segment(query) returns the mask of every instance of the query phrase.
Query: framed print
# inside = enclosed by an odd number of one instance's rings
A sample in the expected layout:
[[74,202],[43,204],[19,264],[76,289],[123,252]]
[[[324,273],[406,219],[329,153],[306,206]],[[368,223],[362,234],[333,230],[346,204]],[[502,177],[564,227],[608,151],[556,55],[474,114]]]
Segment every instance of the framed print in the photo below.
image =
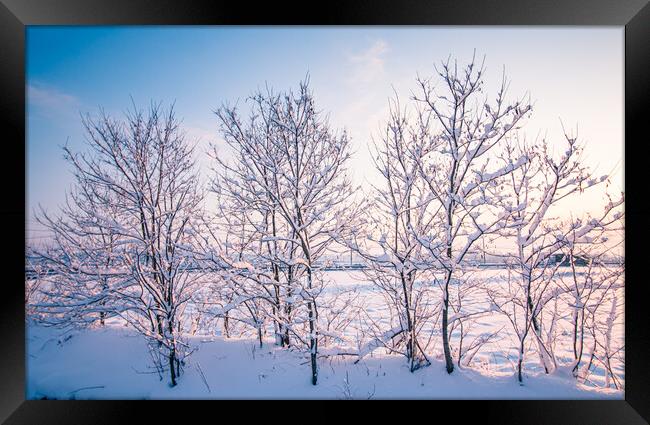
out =
[[[2,314],[3,353],[1,417],[7,423],[114,423],[144,412],[152,422],[214,409],[205,405],[154,409],[133,400],[383,400],[427,400],[471,423],[648,423],[649,414],[643,255],[646,227],[644,115],[647,109],[648,5],[644,1],[537,4],[533,2],[346,3],[326,5],[315,15],[289,4],[240,7],[231,3],[187,2],[3,1],[1,12],[3,111],[9,159],[4,166],[7,257]],[[307,418],[290,409],[285,417]],[[14,246],[23,241],[23,261]]]

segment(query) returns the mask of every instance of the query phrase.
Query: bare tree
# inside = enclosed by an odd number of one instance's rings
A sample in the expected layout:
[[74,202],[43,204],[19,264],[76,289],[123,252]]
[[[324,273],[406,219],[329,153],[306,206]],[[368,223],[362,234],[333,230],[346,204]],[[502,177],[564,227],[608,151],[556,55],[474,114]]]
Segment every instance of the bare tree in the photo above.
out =
[[504,141],[506,136],[516,129],[522,119],[531,109],[531,105],[523,99],[512,102],[506,100],[507,82],[504,76],[495,100],[491,103],[483,94],[483,65],[478,66],[474,59],[467,65],[460,68],[456,61],[447,60],[436,70],[442,87],[437,86],[430,80],[418,78],[418,90],[413,99],[425,108],[421,121],[427,135],[422,145],[415,147],[413,157],[417,159],[417,168],[428,189],[428,207],[431,215],[437,217],[436,224],[428,235],[418,235],[418,240],[428,252],[430,267],[441,271],[436,280],[442,290],[442,313],[441,324],[443,347],[447,372],[452,373],[454,369],[449,338],[450,289],[462,290],[462,282],[456,277],[462,270],[465,258],[473,245],[485,235],[498,231],[505,224],[495,213],[495,205],[500,195],[496,185],[499,180],[527,162],[527,157],[513,158],[504,166],[495,168],[489,154]]
[[[242,287],[237,292],[245,292],[252,297],[264,302],[270,310],[268,316],[273,322],[276,341],[279,345],[288,347],[291,343],[290,331],[287,325],[291,322],[292,306],[284,300],[293,296],[293,283],[296,267],[292,260],[297,248],[288,225],[278,214],[278,206],[273,197],[275,181],[272,174],[272,168],[264,161],[272,156],[279,165],[284,161],[273,137],[274,130],[269,112],[260,96],[255,96],[250,99],[254,109],[253,115],[244,129],[236,108],[221,107],[217,112],[225,140],[233,154],[232,161],[222,160],[216,147],[213,147],[213,157],[217,164],[211,190],[217,197],[218,215],[215,226],[208,227],[206,246],[216,247],[216,257],[222,263],[237,271],[236,276],[230,275],[231,282]],[[251,267],[231,267],[235,263],[247,262]],[[254,267],[255,273],[249,272]]]
[[[224,138],[237,157],[232,165],[220,161],[219,192],[232,200],[234,205],[246,207],[247,213],[237,210],[244,218],[249,229],[252,243],[257,248],[248,251],[255,260],[246,273],[248,278],[257,279],[264,298],[271,301],[273,317],[284,345],[289,344],[289,332],[309,351],[313,384],[317,384],[318,370],[317,364],[319,337],[319,296],[324,289],[319,260],[348,227],[346,218],[352,213],[344,203],[352,196],[353,188],[346,174],[345,166],[350,157],[349,140],[345,132],[338,134],[332,131],[326,118],[315,109],[314,99],[306,81],[301,83],[298,91],[276,94],[269,89],[251,96],[252,112],[248,120],[241,119],[236,108],[223,107],[217,111]],[[306,323],[307,329],[303,332],[297,327]]]
[[431,313],[427,305],[428,286],[422,283],[422,275],[427,272],[419,270],[423,265],[422,248],[416,237],[430,234],[433,225],[431,216],[427,213],[428,193],[417,167],[418,158],[412,157],[417,147],[425,143],[426,126],[410,125],[406,112],[401,111],[397,98],[391,105],[390,116],[381,140],[375,144],[373,155],[374,164],[382,179],[381,185],[373,187],[374,201],[364,205],[361,225],[352,233],[348,246],[365,260],[368,267],[364,272],[366,278],[381,290],[393,317],[399,322],[391,325],[392,335],[388,335],[390,340],[399,336],[404,348],[402,353],[408,361],[411,372],[430,363],[418,339],[418,332],[428,320]]
[[[125,266],[115,254],[120,238],[114,228],[105,224],[107,217],[115,217],[119,212],[113,203],[104,204],[101,200],[111,197],[109,190],[92,184],[85,176],[74,170],[75,184],[66,196],[66,200],[58,216],[52,216],[42,209],[36,216],[36,220],[52,232],[52,243],[35,249],[33,259],[45,270],[41,291],[44,297],[35,307],[35,311],[40,313],[41,323],[58,326],[88,326],[98,323],[103,326],[106,318],[116,315],[120,307],[113,298],[114,290],[129,285],[129,274]],[[73,161],[72,153],[66,147],[64,156],[69,162]]]
[[[176,385],[188,347],[181,337],[183,312],[196,278],[191,272],[190,245],[192,241],[191,225],[198,211],[202,196],[194,169],[193,150],[186,142],[172,107],[165,111],[157,104],[152,104],[147,112],[135,108],[127,113],[124,120],[115,119],[102,112],[97,119],[87,115],[83,119],[89,153],[74,153],[66,148],[66,158],[73,168],[75,186],[60,217],[52,217],[43,211],[38,220],[53,232],[56,245],[62,256],[47,259],[61,270],[56,305],[42,306],[75,314],[81,308],[94,312],[119,316],[149,340],[156,366],[169,372],[172,386]],[[107,278],[113,278],[117,281],[109,285]]]
[[[565,134],[566,149],[557,160],[545,143],[529,145],[517,138],[505,144],[501,161],[508,162],[512,157],[523,156],[528,158],[527,162],[509,174],[500,187],[502,195],[499,199],[501,209],[500,218],[506,224],[498,235],[513,244],[511,249],[502,254],[515,277],[513,282],[503,288],[494,288],[489,296],[501,312],[506,314],[519,338],[518,364],[517,369],[518,380],[522,383],[522,372],[526,339],[532,329],[541,364],[547,374],[557,366],[550,348],[544,341],[541,319],[543,306],[560,295],[555,284],[557,271],[563,261],[554,262],[549,260],[567,246],[570,234],[573,239],[588,237],[591,233],[604,229],[610,222],[612,211],[623,201],[610,202],[599,219],[591,219],[584,223],[578,219],[566,227],[552,215],[555,207],[563,200],[584,190],[605,181],[605,176],[598,179],[593,178],[590,171],[583,165],[580,156],[582,149],[573,138]],[[551,322],[551,327],[555,322],[555,317]]]
[[[578,237],[576,231],[579,227],[578,223],[571,226],[572,230],[567,237],[567,243],[562,252],[570,267],[570,272],[561,275],[557,283],[568,297],[567,304],[572,311],[571,322],[571,343],[573,350],[574,360],[569,366],[573,375],[578,378],[584,379],[590,367],[582,368],[590,333],[593,339],[592,352],[587,356],[593,361],[594,352],[598,345],[602,347],[607,359],[604,366],[606,376],[612,376],[616,382],[608,356],[611,351],[611,332],[617,312],[617,292],[624,286],[621,279],[624,273],[624,262],[612,255],[623,242],[615,239],[622,230],[617,224],[624,214],[619,211],[615,216],[615,220],[585,236]],[[607,300],[611,300],[613,309],[605,323],[606,332],[598,332],[596,312]],[[615,238],[613,243],[608,243],[612,234]],[[597,341],[602,333],[604,341]]]

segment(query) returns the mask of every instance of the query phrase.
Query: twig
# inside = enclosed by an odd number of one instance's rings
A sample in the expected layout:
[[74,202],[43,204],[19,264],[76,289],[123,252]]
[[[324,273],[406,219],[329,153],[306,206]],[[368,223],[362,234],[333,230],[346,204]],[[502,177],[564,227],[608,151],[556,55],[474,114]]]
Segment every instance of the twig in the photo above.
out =
[[94,389],[98,389],[105,388],[105,386],[101,385],[99,386],[95,386],[83,387],[79,389],[69,392],[69,396],[71,396],[77,392],[84,390]]

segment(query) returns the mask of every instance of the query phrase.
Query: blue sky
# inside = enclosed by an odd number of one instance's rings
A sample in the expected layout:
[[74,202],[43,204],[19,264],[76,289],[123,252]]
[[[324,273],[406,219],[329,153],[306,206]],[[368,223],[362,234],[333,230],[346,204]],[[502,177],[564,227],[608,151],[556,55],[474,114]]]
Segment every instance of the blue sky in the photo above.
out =
[[[359,183],[374,179],[366,147],[386,116],[388,98],[396,91],[404,101],[415,87],[415,76],[432,76],[433,64],[451,55],[464,62],[470,59],[475,48],[478,57],[486,56],[486,77],[488,90],[499,83],[503,65],[511,81],[510,92],[513,97],[529,92],[535,103],[534,115],[526,127],[529,138],[545,132],[552,144],[561,135],[560,116],[566,127],[579,129],[578,136],[587,143],[586,160],[602,174],[615,170],[614,186],[622,189],[623,125],[623,27],[341,27],[28,27],[27,32],[27,208],[30,213],[39,204],[55,212],[71,182],[69,168],[63,160],[61,147],[67,143],[75,150],[84,149],[79,113],[96,113],[100,106],[117,115],[131,106],[131,96],[137,105],[146,106],[150,101],[175,102],[178,116],[182,118],[189,138],[199,140],[199,162],[203,175],[209,175],[208,162],[202,153],[209,142],[220,143],[213,111],[223,103],[241,102],[257,88],[267,83],[279,91],[294,87],[308,72],[319,109],[329,112],[332,125],[348,129],[357,152],[350,168]],[[586,211],[598,204],[602,192],[585,195],[572,211]],[[27,224],[30,239],[43,236],[29,217]]]

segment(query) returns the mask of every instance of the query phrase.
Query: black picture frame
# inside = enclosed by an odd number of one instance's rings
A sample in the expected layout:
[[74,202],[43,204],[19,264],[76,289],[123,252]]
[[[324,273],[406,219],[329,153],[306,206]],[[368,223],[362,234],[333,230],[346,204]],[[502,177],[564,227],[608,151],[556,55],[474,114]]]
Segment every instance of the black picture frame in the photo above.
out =
[[[647,316],[643,242],[649,238],[650,211],[643,202],[650,146],[646,132],[649,94],[648,70],[650,63],[650,7],[647,0],[573,0],[537,2],[530,0],[511,0],[495,2],[462,0],[429,2],[424,0],[386,1],[331,1],[308,5],[304,2],[268,2],[257,5],[235,1],[111,0],[0,0],[0,116],[3,122],[1,139],[5,157],[0,168],[0,180],[4,193],[0,206],[4,226],[0,235],[4,249],[0,317],[0,420],[7,424],[37,424],[60,423],[99,424],[130,422],[139,413],[147,412],[147,423],[171,418],[177,409],[168,409],[163,406],[122,401],[47,401],[25,400],[25,333],[23,264],[18,247],[25,242],[25,228],[18,223],[25,223],[25,30],[27,25],[210,24],[352,25],[589,25],[625,26],[625,152],[626,230],[625,241],[626,271],[625,302],[626,378],[625,399],[618,401],[559,400],[555,401],[467,401],[451,406],[450,410],[462,409],[453,422],[510,423],[559,424],[564,423],[621,424],[641,424],[650,422],[650,377],[648,365],[650,335]],[[221,418],[219,411],[203,403],[191,409],[193,413],[210,413],[211,422]],[[426,409],[437,419],[436,407]],[[245,409],[247,419],[257,409]]]

